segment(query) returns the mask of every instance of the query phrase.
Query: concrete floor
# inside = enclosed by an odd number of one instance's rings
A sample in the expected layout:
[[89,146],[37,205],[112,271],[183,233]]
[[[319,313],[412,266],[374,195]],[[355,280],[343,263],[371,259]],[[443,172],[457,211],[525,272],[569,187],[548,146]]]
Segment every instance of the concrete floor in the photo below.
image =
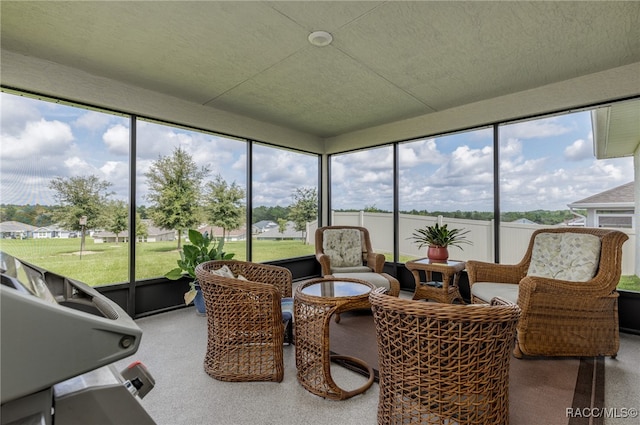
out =
[[[379,389],[376,383],[365,393],[344,401],[325,400],[306,391],[296,380],[294,346],[284,346],[285,374],[282,383],[261,382],[241,383],[216,381],[202,370],[207,334],[205,318],[197,316],[192,308],[142,318],[137,321],[143,332],[140,350],[131,358],[118,362],[119,369],[123,368],[133,360],[141,360],[156,379],[156,386],[141,402],[159,425],[199,424],[216,425],[268,425],[377,424],[377,406]],[[606,379],[605,406],[621,412],[626,409],[640,409],[640,335],[621,334],[621,348],[617,359],[606,358]],[[338,366],[333,366],[332,371],[335,381],[345,389],[353,389],[362,385],[366,378]],[[640,423],[638,418],[605,418],[605,425],[628,425]]]

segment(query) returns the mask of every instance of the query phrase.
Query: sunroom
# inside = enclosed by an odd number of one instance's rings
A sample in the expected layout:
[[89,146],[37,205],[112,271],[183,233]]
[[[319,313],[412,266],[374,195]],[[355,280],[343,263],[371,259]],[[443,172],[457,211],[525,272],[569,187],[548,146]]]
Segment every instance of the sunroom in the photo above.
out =
[[[321,225],[354,224],[369,228],[375,249],[386,256],[385,271],[399,279],[404,293],[411,296],[415,282],[403,263],[425,255],[408,239],[417,227],[438,222],[470,230],[474,244],[451,252],[458,260],[481,260],[508,264],[518,261],[534,228],[566,225],[573,219],[568,204],[634,181],[635,217],[640,209],[640,4],[633,2],[209,2],[1,2],[2,220],[40,227],[49,225],[62,196],[54,184],[96,178],[111,209],[125,209],[123,228],[91,220],[67,230],[87,237],[0,240],[1,250],[95,286],[136,319],[188,309],[182,300],[188,281],[174,282],[163,277],[175,264],[188,226],[219,236],[218,227],[236,233],[224,246],[239,259],[289,267],[296,282],[319,276],[320,269],[314,256],[313,233]],[[185,154],[200,174],[202,203],[216,184],[238,188],[243,215],[237,226],[222,224],[204,212],[167,235],[156,214],[152,171],[178,152]],[[640,242],[635,218],[624,247],[619,306],[621,330],[631,334],[640,332]],[[292,219],[291,207],[309,198],[316,202],[315,216],[300,226]],[[254,225],[270,221],[273,238],[259,230]],[[139,231],[141,221],[155,232]],[[98,232],[112,233],[96,243]]]

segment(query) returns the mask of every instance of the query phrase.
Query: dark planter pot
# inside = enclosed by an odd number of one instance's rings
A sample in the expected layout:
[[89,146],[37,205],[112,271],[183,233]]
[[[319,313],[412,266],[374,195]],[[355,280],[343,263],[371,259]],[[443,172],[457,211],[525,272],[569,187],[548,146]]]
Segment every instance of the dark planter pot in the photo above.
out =
[[435,262],[447,262],[449,255],[447,247],[433,246],[428,247],[427,257],[431,260]]
[[195,285],[197,293],[196,296],[193,301],[196,309],[196,314],[197,314],[201,316],[205,316],[206,314],[206,310],[204,298],[200,287],[198,284]]

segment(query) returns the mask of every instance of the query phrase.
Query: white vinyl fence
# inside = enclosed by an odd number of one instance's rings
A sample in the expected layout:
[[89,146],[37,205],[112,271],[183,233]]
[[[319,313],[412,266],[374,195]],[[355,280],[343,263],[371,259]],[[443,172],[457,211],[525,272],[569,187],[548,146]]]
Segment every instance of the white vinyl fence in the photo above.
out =
[[[437,223],[447,224],[449,228],[457,228],[468,230],[467,239],[472,240],[472,245],[462,244],[462,250],[455,247],[449,247],[450,258],[460,260],[476,260],[494,262],[494,245],[493,241],[494,227],[494,221],[486,221],[450,218],[439,216],[423,216],[404,214],[400,214],[399,223],[399,245],[400,255],[416,257],[426,257],[426,248],[420,249],[409,239],[414,230]],[[393,215],[389,213],[369,213],[361,212],[332,212],[332,223],[336,225],[349,225],[365,227],[369,230],[373,247],[376,252],[393,253]],[[533,232],[540,228],[547,228],[551,226],[509,223],[501,223],[500,240],[500,264],[514,264],[520,261],[524,255]],[[630,238],[623,246],[622,275],[635,275],[636,231],[632,229],[617,229],[626,233]],[[313,244],[317,223],[309,223],[307,234],[308,242]]]

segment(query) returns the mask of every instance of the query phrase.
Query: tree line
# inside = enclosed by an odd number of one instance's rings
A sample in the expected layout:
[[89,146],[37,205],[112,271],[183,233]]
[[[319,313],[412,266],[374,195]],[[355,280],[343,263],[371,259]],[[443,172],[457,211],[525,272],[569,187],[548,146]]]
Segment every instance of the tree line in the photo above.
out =
[[[542,210],[505,212],[500,214],[500,220],[503,222],[512,222],[524,218],[541,225],[558,225],[575,218],[577,216],[568,209],[566,210]],[[494,220],[494,212],[474,211],[438,211],[418,210],[414,209],[412,210],[404,210],[398,211],[402,214],[429,216],[440,216],[452,218],[487,221]],[[383,213],[392,213],[378,208],[374,206],[367,206],[362,210],[366,212]],[[341,209],[334,211],[341,212],[356,212],[361,210],[353,209]],[[586,210],[575,210],[575,213],[586,216]]]
[[[242,227],[246,220],[245,190],[234,181],[230,184],[219,174],[208,180],[211,170],[207,167],[198,167],[189,153],[176,147],[171,155],[161,156],[153,163],[145,174],[148,184],[147,205],[139,205],[136,210],[136,236],[146,236],[148,231],[142,219],[149,219],[157,227],[176,231],[178,235],[178,248],[182,247],[182,234],[190,228],[195,228],[203,223],[223,229],[223,237],[231,231]],[[36,205],[0,205],[0,222],[16,221],[40,227],[56,224],[67,230],[80,232],[83,244],[86,230],[91,229],[102,229],[114,233],[118,241],[119,235],[128,231],[129,223],[128,204],[121,200],[112,199],[111,183],[93,176],[57,177],[49,181],[49,187],[53,192],[57,205],[52,206]],[[317,219],[318,198],[316,188],[297,188],[292,195],[292,204],[288,206],[257,206],[252,213],[253,224],[265,220],[276,222],[281,233],[285,231],[287,221],[293,221],[296,231],[305,232],[307,223]],[[525,212],[507,212],[501,214],[501,220],[507,223],[523,217],[539,224],[548,225],[560,224],[575,217],[569,210],[547,211],[543,209]],[[493,220],[493,212],[412,210],[400,212],[408,214],[438,216],[478,220]],[[363,209],[368,212],[391,212],[381,210],[370,204]]]
[[[21,205],[1,204],[0,209],[0,222],[9,221],[15,221],[32,225],[38,227],[44,227],[55,223],[53,216],[55,210],[60,208],[59,206],[35,205]],[[569,210],[536,210],[521,212],[506,212],[501,214],[501,222],[511,222],[521,218],[525,218],[539,224],[548,225],[555,225],[560,224],[575,217]],[[406,214],[433,216],[441,215],[445,217],[487,221],[492,220],[494,216],[492,212],[472,211],[442,211],[410,210],[399,212]],[[282,220],[287,220],[291,215],[291,206],[258,206],[253,209],[252,222],[271,221],[278,223]],[[141,205],[136,208],[137,215],[141,219],[149,219],[155,208]],[[362,210],[369,212],[391,213],[370,206]],[[361,210],[349,209],[339,209],[338,212],[353,212]],[[586,215],[586,210],[576,210],[578,214]]]
[[[219,173],[209,181],[210,168],[198,167],[189,153],[177,147],[171,155],[161,156],[153,163],[145,174],[148,184],[148,192],[146,196],[149,206],[143,205],[136,207],[136,236],[147,235],[147,229],[142,220],[149,219],[156,227],[178,231],[178,248],[181,247],[182,235],[186,230],[197,227],[202,223],[222,228],[224,237],[230,231],[241,228],[246,222],[245,190],[234,182],[229,185]],[[86,229],[103,229],[114,233],[117,241],[120,234],[128,231],[128,206],[124,201],[112,199],[111,183],[93,175],[64,178],[59,176],[49,181],[49,188],[53,191],[57,206],[33,206],[1,205],[0,210],[0,221],[16,221],[40,227],[56,224],[67,230],[81,232],[83,245]],[[287,218],[295,223],[296,230],[305,231],[306,223],[317,218],[317,193],[315,188],[297,188],[292,195],[293,204],[280,211],[279,206],[269,210],[269,214],[278,211],[277,218]],[[258,207],[260,219],[264,211]]]

